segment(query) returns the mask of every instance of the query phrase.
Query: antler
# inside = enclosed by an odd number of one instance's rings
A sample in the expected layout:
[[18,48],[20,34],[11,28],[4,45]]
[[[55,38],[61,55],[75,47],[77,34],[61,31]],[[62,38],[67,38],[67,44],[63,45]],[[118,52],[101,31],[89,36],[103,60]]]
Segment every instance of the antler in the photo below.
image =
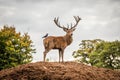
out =
[[55,18],[54,19],[55,24],[60,28],[65,29],[67,29],[63,26],[65,25],[61,26],[60,23],[59,21],[58,23],[59,17]]
[[73,16],[76,22],[76,23],[73,27],[71,22],[71,29],[75,28],[78,24],[78,22],[82,19],[78,16]]
[[[60,28],[65,29],[69,29],[69,26],[67,23],[67,27],[68,28],[64,27],[64,24],[62,27],[58,21],[59,19],[59,17],[56,18],[54,18],[54,21],[56,25]],[[82,19],[78,16],[73,16],[76,22],[76,24],[74,26],[71,22],[71,27],[70,30],[71,29],[75,28],[78,24],[78,22]]]

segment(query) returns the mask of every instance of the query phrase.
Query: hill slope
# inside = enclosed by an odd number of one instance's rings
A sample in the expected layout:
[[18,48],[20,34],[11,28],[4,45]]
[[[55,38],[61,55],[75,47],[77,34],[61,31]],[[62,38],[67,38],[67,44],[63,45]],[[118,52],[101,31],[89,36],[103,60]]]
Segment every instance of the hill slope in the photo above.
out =
[[13,68],[0,71],[0,80],[120,80],[120,73],[119,71],[115,71],[108,69],[99,68],[85,65],[83,64],[72,62],[56,63],[58,62],[35,62],[37,63],[32,63],[23,65]]

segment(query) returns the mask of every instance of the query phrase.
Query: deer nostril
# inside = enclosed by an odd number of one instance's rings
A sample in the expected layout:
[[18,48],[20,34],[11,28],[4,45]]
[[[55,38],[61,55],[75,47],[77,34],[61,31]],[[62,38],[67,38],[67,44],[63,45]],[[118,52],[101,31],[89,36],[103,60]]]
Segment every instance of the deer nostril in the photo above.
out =
[[73,35],[72,33],[71,36]]

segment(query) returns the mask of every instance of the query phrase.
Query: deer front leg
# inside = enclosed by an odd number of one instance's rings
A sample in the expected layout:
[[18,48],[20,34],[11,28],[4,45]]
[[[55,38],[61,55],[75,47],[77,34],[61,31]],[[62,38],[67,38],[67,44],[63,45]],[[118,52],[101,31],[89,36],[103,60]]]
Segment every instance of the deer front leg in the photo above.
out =
[[60,64],[61,54],[61,50],[59,48],[59,62]]
[[43,57],[44,55],[43,60],[45,63],[46,54],[47,54],[44,50]]
[[61,51],[62,58],[62,62],[64,62],[63,57],[64,59],[64,50]]

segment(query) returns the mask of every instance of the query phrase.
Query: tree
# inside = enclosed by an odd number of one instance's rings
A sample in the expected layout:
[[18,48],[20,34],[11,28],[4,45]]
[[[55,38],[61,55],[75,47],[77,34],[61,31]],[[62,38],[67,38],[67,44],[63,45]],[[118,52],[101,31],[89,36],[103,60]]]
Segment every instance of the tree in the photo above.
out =
[[0,70],[7,68],[14,67],[18,65],[28,63],[32,61],[32,53],[35,53],[35,49],[33,49],[32,40],[30,40],[30,36],[26,33],[23,34],[25,35],[21,35],[21,33],[19,32],[17,33],[14,26],[9,26],[5,25],[3,28],[3,29],[0,30]]
[[[120,41],[117,40],[115,41],[110,42],[101,40],[100,41],[96,43],[96,40],[95,43],[93,43],[91,44],[95,46],[93,47],[92,51],[88,52],[87,49],[88,51],[88,47],[83,49],[80,47],[80,49],[74,52],[73,56],[76,58],[79,58],[79,61],[95,66],[100,67],[115,69],[120,69]],[[93,41],[95,40],[91,40],[89,41]],[[86,46],[84,45],[82,44],[82,46]],[[87,43],[86,45],[88,45]]]
[[80,46],[78,50],[73,52],[73,56],[75,59],[76,57],[78,61],[82,62],[89,63],[89,54],[94,50],[95,50],[96,47],[98,43],[102,42],[104,40],[98,39],[94,39],[96,40],[82,40],[80,44],[78,45]]
[[96,46],[96,50],[92,52],[89,56],[90,60],[89,62],[94,66],[102,67],[107,68],[116,69],[120,69],[120,41],[116,40],[117,41],[109,42],[103,42],[101,43]]

